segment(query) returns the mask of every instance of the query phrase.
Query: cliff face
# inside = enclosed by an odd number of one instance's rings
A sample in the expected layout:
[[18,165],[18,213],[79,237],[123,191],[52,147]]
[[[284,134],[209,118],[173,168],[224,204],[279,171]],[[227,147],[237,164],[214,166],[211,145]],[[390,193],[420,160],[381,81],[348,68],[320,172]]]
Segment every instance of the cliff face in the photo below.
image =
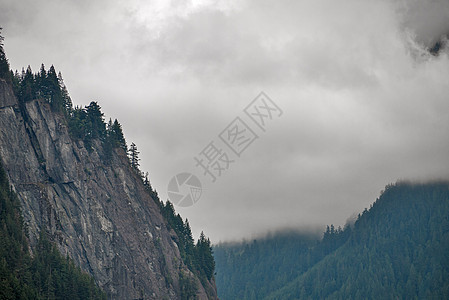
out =
[[189,274],[198,283],[199,299],[216,299],[215,283],[211,282],[202,283],[184,265],[175,242],[177,238],[175,232],[169,229],[156,204],[146,191],[140,179],[130,167],[125,152],[117,148],[107,164],[101,158],[103,149],[99,141],[94,142],[93,151],[87,151],[82,141],[71,140],[64,117],[51,111],[48,104],[39,100],[30,101],[20,107],[9,85],[0,79],[0,154],[2,163],[21,202],[24,220],[29,232],[31,245],[35,245],[41,229],[46,229],[57,243],[62,253],[68,253],[81,268],[92,274],[98,283],[112,299],[181,299],[179,273]]

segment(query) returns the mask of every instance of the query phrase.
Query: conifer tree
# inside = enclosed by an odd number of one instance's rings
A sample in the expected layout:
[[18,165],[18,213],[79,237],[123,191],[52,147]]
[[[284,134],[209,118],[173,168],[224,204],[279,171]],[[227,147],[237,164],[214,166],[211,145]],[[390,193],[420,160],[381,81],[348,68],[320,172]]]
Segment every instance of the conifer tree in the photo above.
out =
[[35,82],[37,91],[37,95],[35,96],[42,98],[47,99],[48,95],[47,78],[47,72],[46,72],[44,64],[41,64],[41,66],[40,71],[36,74],[35,78]]
[[129,148],[128,153],[131,166],[135,171],[140,173],[140,172],[139,166],[140,168],[139,160],[140,162],[139,153],[140,153],[137,149],[136,143],[132,142]]
[[47,98],[51,105],[53,109],[59,112],[63,112],[65,108],[65,107],[60,87],[58,78],[54,66],[52,65],[49,70],[47,74],[46,81],[46,85],[45,85],[48,90],[48,94]]
[[126,153],[127,150],[126,141],[123,133],[121,124],[119,123],[117,119],[115,119],[113,123],[110,119],[110,121],[108,125],[108,132],[110,136],[113,147],[116,148],[118,147],[123,149]]
[[215,262],[212,253],[212,249],[210,240],[205,235],[202,231],[195,247],[197,256],[197,262],[199,265],[200,272],[205,275],[209,281],[212,277],[214,272],[215,266]]
[[60,89],[63,102],[64,111],[66,115],[66,116],[70,116],[72,112],[73,106],[73,104],[65,84],[63,80],[61,72],[59,72],[58,75],[58,82]]
[[145,173],[143,182],[146,189],[151,192],[152,190],[152,189],[149,178],[149,174],[150,173],[146,172]]
[[1,33],[2,29],[0,26],[0,78],[4,79],[8,81],[9,81],[10,76],[9,73],[9,64],[5,54],[3,46],[3,42],[4,38]]
[[21,87],[19,93],[19,99],[22,102],[32,101],[36,94],[35,89],[35,81],[33,73],[32,75],[32,70],[30,66],[28,66],[26,70],[27,71],[22,70],[22,74]]
[[101,111],[101,108],[96,101],[92,101],[86,108],[87,125],[88,127],[87,135],[91,138],[99,138],[104,136],[106,130],[104,120],[104,115]]

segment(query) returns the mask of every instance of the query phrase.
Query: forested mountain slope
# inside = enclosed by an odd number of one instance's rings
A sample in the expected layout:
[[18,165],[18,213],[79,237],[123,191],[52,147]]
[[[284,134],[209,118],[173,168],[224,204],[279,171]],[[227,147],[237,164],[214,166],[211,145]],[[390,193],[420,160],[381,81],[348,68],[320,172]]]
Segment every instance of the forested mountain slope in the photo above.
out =
[[184,299],[192,298],[215,299],[214,264],[209,240],[203,234],[195,244],[188,223],[176,214],[171,203],[162,203],[147,178],[139,168],[138,150],[134,144],[128,149],[120,124],[117,120],[106,122],[98,102],[92,102],[85,107],[74,107],[62,79],[53,66],[46,70],[44,65],[34,74],[30,67],[20,73],[11,71],[0,43],[0,158],[10,184],[19,201],[31,251],[36,251],[40,235],[44,232],[61,253],[72,258],[76,265],[93,276],[96,282],[111,299]]
[[[242,245],[221,245],[214,248],[217,266],[217,283],[219,295],[222,299],[350,299],[395,299],[399,298],[414,299],[447,299],[449,295],[449,183],[443,182],[420,184],[402,182],[388,186],[370,209],[363,212],[353,226],[347,226],[343,231],[329,226],[322,240],[307,243],[307,239],[298,235],[287,238],[272,237],[264,240]],[[256,253],[262,254],[255,259]]]

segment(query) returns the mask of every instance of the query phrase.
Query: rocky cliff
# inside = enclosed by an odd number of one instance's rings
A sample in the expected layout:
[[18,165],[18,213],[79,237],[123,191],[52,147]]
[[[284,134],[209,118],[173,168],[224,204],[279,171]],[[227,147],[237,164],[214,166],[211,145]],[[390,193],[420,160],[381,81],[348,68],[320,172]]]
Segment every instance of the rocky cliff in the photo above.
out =
[[45,101],[35,100],[19,105],[10,86],[0,78],[0,157],[11,182],[21,201],[23,214],[31,245],[35,245],[41,230],[48,231],[62,253],[67,253],[83,269],[92,274],[97,282],[108,294],[110,299],[181,299],[180,273],[188,276],[198,284],[198,298],[203,299],[216,299],[216,291],[214,281],[200,281],[183,263],[176,243],[177,237],[160,213],[160,208],[145,189],[139,176],[131,169],[124,150],[116,148],[107,163],[101,158],[103,151],[100,141],[94,140],[92,149],[88,151],[82,141],[75,140],[70,137],[66,120],[62,114],[55,113]]

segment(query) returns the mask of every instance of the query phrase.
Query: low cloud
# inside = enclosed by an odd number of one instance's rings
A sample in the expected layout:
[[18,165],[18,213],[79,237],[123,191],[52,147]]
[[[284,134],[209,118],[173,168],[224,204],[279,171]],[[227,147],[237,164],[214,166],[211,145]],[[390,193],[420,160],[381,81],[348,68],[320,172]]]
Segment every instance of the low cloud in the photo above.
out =
[[[279,228],[321,226],[328,223],[343,225],[348,217],[372,203],[385,185],[398,179],[449,178],[449,139],[449,104],[447,97],[449,90],[449,50],[443,47],[438,56],[429,55],[428,49],[449,32],[449,4],[445,1],[343,1],[249,1],[237,2],[213,1],[136,1],[123,4],[117,1],[83,2],[67,1],[43,3],[4,1],[0,5],[0,17],[6,38],[5,47],[12,66],[18,69],[29,64],[37,71],[42,62],[55,65],[62,73],[75,104],[87,105],[90,100],[98,100],[106,115],[120,119],[128,142],[135,141],[141,152],[142,168],[149,171],[151,180],[163,199],[167,199],[166,186],[173,175],[186,171],[197,174],[204,186],[202,199],[194,206],[178,210],[189,220],[196,235],[203,229],[214,241],[236,239]],[[214,184],[194,165],[193,158],[237,116],[242,116],[244,107],[263,89],[284,111],[282,117],[271,122],[265,133],[258,131],[260,137]]]

